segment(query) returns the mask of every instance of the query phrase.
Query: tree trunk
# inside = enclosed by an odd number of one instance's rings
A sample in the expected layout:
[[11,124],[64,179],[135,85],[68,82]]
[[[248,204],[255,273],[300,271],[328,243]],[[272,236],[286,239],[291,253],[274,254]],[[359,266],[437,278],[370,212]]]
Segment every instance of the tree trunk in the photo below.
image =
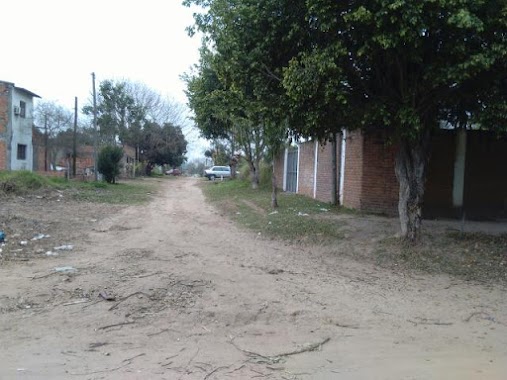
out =
[[259,180],[258,165],[256,168],[256,165],[252,162],[249,163],[250,168],[250,172],[252,189],[258,189],[259,185]]
[[416,141],[402,140],[396,157],[395,166],[396,175],[399,182],[399,200],[398,207],[401,229],[402,238],[406,241],[414,244],[419,238],[421,230],[422,208],[425,186],[427,164],[429,159],[430,151],[430,135],[428,131]]

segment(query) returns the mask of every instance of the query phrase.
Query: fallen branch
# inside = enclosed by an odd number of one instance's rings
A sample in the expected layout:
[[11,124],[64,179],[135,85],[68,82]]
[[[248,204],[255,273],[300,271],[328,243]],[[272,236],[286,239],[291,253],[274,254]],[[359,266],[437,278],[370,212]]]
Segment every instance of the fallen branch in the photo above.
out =
[[81,376],[86,376],[94,374],[109,372],[112,372],[118,370],[131,364],[130,362],[126,363],[114,368],[96,371],[84,373],[69,373],[70,375]]
[[158,275],[168,273],[166,272],[157,272],[149,274],[146,275],[142,275],[134,276],[134,278],[145,278]]
[[300,354],[306,352],[314,351],[321,348],[325,344],[330,341],[330,337],[326,337],[323,341],[311,344],[305,347],[300,348],[300,349],[271,356],[264,355],[251,351],[245,350],[239,347],[232,341],[230,342],[235,348],[244,353],[248,356],[254,359],[260,363],[274,364],[278,363],[285,357]]
[[493,320],[493,319],[488,313],[484,312],[475,312],[470,315],[470,316],[465,319],[464,318],[464,322],[470,322],[473,317],[476,316],[482,315],[486,316],[486,317],[482,319]]
[[120,366],[109,369],[102,370],[84,373],[70,373],[70,375],[81,376],[86,376],[94,374],[109,372],[112,372],[118,370],[131,364],[132,364],[132,360],[138,357],[145,355],[145,353],[142,353],[131,358],[123,360],[124,364],[120,365]]
[[[204,286],[208,285],[206,283],[202,283],[204,282],[199,280],[195,280],[194,279],[193,284],[186,283],[182,281],[178,281],[171,286],[182,285],[188,287],[193,287]],[[199,284],[196,284],[197,283]]]
[[335,326],[342,328],[355,329],[359,329],[359,327],[354,325],[345,324],[339,323],[334,323],[334,327]]
[[32,280],[45,278],[59,273],[60,272],[52,272],[50,273],[45,275],[39,276],[37,276],[31,277]]
[[317,350],[320,350],[323,345],[330,341],[330,337],[326,337],[323,341],[315,343],[297,350],[277,355],[277,356],[281,357],[290,356],[298,354],[305,352],[309,352]]
[[62,304],[62,306],[69,306],[78,304],[85,303],[89,302],[89,299],[80,299],[82,300],[73,301],[75,302],[70,302]]
[[[180,354],[176,354],[165,358],[165,360],[168,360],[176,357]],[[173,361],[170,361],[164,364],[161,364],[162,367],[165,367],[173,363]]]
[[232,370],[227,372],[227,374],[230,374],[235,372],[245,367],[245,364],[243,364],[238,367]]
[[421,319],[420,321],[416,322],[417,321],[407,320],[407,321],[414,324],[414,326],[421,325],[431,325],[446,326],[453,325],[453,323],[451,322],[447,322],[433,321],[425,319]]
[[151,296],[143,292],[138,291],[120,299],[119,301],[108,309],[110,311],[115,309],[123,302],[131,297],[135,296],[136,295],[143,295],[147,297],[147,298],[151,300]]
[[147,355],[144,353],[140,353],[142,354],[139,354],[133,357],[123,360],[123,362],[130,361],[131,361],[136,358]]
[[162,334],[163,333],[170,331],[174,332],[179,333],[179,331],[173,329],[167,328],[168,329],[164,329],[158,332],[154,333],[147,334],[148,337],[151,337]]
[[126,322],[120,323],[104,326],[97,328],[97,330],[104,330],[110,328],[123,326],[128,325],[134,324],[136,322],[132,321],[129,321],[131,322]]
[[213,374],[222,369],[225,369],[231,367],[229,366],[220,366],[222,367],[218,367],[213,370],[206,375],[203,380],[206,380],[210,378]]

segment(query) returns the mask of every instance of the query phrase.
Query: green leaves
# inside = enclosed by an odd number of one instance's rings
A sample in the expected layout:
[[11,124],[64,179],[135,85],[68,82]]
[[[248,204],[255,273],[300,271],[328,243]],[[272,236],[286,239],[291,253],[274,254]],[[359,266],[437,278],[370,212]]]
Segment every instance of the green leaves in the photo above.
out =
[[321,137],[343,128],[386,128],[399,137],[417,136],[425,130],[437,128],[439,121],[463,122],[463,115],[468,115],[469,120],[493,120],[478,116],[486,109],[485,103],[498,105],[487,107],[490,113],[503,109],[491,94],[504,95],[505,88],[488,91],[484,83],[497,83],[507,75],[507,6],[504,0],[375,0],[341,1],[331,0],[279,1],[227,0],[199,1],[190,2],[208,7],[206,13],[196,18],[196,27],[209,37],[212,65],[217,93],[206,98],[209,105],[200,109],[204,114],[213,110],[213,120],[229,120],[228,128],[236,117],[255,117],[273,121],[290,120],[290,127],[298,134]]
[[120,173],[120,169],[121,165],[120,161],[123,156],[123,148],[116,146],[108,145],[103,147],[99,153],[97,164],[98,171],[103,175],[106,182],[109,183],[115,183],[117,177]]
[[481,19],[471,12],[469,9],[461,8],[455,13],[450,16],[448,20],[449,24],[461,29],[472,29],[478,32],[484,31],[484,24]]
[[140,150],[143,151],[142,158],[152,164],[161,165],[169,165],[173,167],[179,166],[184,162],[187,143],[180,127],[175,126],[170,123],[165,123],[162,125],[152,122],[150,122],[145,125],[143,130],[142,139],[139,143]]

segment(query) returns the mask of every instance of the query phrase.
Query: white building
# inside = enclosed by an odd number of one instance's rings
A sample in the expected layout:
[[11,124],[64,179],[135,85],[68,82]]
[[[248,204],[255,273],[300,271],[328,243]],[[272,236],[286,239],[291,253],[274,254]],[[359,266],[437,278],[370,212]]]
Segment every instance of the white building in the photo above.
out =
[[33,98],[40,96],[23,88],[17,87],[11,82],[0,81],[0,170],[33,170],[33,148],[32,137],[33,115]]

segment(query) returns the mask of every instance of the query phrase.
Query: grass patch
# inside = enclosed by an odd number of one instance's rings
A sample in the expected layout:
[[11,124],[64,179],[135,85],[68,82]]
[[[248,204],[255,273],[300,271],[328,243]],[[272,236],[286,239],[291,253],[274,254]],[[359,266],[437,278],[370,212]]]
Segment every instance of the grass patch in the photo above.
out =
[[131,205],[146,203],[149,199],[151,194],[156,191],[154,182],[146,182],[136,181],[122,182],[115,184],[108,184],[104,182],[79,182],[69,181],[67,187],[67,192],[73,200],[82,201],[113,204],[133,204]]
[[488,282],[495,281],[507,282],[507,234],[496,236],[479,233],[464,233],[449,232],[445,233],[435,233],[424,236],[420,244],[414,247],[408,247],[395,238],[384,239],[378,246],[376,258],[378,263],[385,266],[395,267],[432,273],[445,273],[469,280],[475,280]]
[[284,193],[278,195],[279,208],[274,211],[271,207],[271,190],[265,187],[255,190],[251,189],[250,183],[246,181],[236,180],[226,181],[204,182],[202,187],[205,195],[215,206],[241,225],[253,230],[266,236],[295,242],[322,243],[328,243],[338,239],[342,239],[343,234],[340,230],[342,226],[336,221],[319,218],[324,214],[338,212],[339,208],[299,195]]
[[7,194],[11,194],[20,195],[28,193],[32,191],[51,186],[51,183],[48,178],[43,177],[28,171],[0,171],[0,192]]
[[117,184],[108,184],[105,182],[86,182],[61,178],[44,177],[28,171],[0,171],[0,193],[5,196],[14,195],[19,195],[42,194],[49,191],[57,190],[63,192],[66,197],[79,201],[83,201],[116,204],[140,204],[146,202],[149,198],[151,193],[156,192],[156,187],[155,182],[138,180],[125,182],[121,182]]
[[[416,273],[446,274],[467,280],[472,280],[488,283],[500,283],[507,284],[507,234],[498,236],[476,233],[463,234],[438,230],[426,230],[420,243],[415,246],[408,246],[395,236],[373,241],[372,236],[386,235],[382,219],[376,218],[367,219],[369,233],[367,238],[360,232],[366,222],[360,219],[369,217],[357,212],[337,207],[302,196],[284,193],[279,194],[279,207],[274,214],[270,206],[270,189],[251,190],[249,182],[237,180],[233,181],[213,182],[203,181],[202,186],[205,196],[219,210],[243,226],[268,237],[299,243],[335,245],[337,254],[347,256],[357,260],[363,260],[396,271],[404,271]],[[359,219],[350,219],[351,215]]]

